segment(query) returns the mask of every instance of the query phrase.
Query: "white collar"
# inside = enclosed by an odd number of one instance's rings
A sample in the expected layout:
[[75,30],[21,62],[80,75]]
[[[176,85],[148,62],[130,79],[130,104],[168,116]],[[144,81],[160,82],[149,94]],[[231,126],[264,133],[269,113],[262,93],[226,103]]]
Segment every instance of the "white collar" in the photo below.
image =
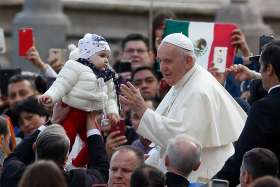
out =
[[276,84],[278,85],[275,85],[268,90],[268,93],[270,93],[272,89],[273,90],[275,88],[280,87],[280,84]]
[[194,66],[187,72],[185,74],[174,86],[175,91],[176,90],[184,86],[184,84],[188,81],[195,71],[197,69],[198,65],[197,63],[194,63]]

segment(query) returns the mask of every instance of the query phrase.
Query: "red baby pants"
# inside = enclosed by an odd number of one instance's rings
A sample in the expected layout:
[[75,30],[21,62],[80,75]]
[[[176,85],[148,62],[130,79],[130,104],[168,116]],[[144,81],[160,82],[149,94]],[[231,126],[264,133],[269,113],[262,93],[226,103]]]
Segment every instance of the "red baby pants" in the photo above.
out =
[[71,144],[70,150],[71,150],[75,140],[77,134],[79,135],[81,139],[84,143],[84,147],[82,148],[78,154],[75,159],[72,160],[72,164],[77,167],[84,167],[89,161],[88,151],[87,144],[87,133],[86,122],[87,112],[71,107],[69,108],[71,108],[67,115],[62,124],[70,140],[70,146]]

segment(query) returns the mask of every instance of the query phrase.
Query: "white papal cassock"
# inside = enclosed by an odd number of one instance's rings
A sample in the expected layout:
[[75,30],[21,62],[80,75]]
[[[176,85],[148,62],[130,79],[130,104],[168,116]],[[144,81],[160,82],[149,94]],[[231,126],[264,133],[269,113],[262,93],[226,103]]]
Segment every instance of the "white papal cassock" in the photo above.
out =
[[203,145],[201,165],[199,169],[191,174],[189,178],[192,181],[196,180],[198,176],[210,178],[220,170],[228,158],[234,153],[233,142],[237,140],[245,123],[247,115],[238,104],[215,78],[206,70],[196,63],[193,68],[189,70],[179,82],[171,88],[156,110],[147,109],[141,119],[137,132],[141,135],[155,143],[158,146],[151,151],[151,156],[147,159],[146,163],[156,166],[164,171],[163,162],[163,154],[167,146],[168,139],[172,138],[181,133],[187,134],[198,140]]

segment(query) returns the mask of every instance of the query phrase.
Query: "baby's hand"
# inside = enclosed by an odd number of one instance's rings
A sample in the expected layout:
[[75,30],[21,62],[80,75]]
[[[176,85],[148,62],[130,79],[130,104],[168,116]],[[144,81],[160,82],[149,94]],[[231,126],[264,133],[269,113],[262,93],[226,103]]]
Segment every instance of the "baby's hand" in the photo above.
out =
[[117,114],[111,113],[112,114],[108,114],[108,119],[110,120],[111,124],[116,124],[119,120],[119,118]]
[[50,106],[52,103],[52,98],[50,96],[46,95],[41,95],[41,97],[40,95],[38,99],[39,103],[40,103],[46,106]]

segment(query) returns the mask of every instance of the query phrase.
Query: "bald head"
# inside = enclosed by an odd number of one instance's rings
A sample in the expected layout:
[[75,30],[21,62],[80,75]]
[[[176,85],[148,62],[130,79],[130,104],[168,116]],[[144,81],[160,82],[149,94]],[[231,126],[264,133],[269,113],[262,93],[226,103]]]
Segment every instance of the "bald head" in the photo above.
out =
[[120,186],[124,187],[128,187],[130,186],[130,182],[131,176],[134,170],[138,167],[144,163],[144,161],[143,154],[138,150],[130,146],[121,146],[116,150],[112,156],[110,163],[110,169],[109,174],[108,187],[120,187]]
[[169,140],[166,153],[166,159],[168,160],[167,164],[167,168],[170,169],[174,170],[182,174],[187,177],[191,172],[192,170],[196,170],[199,166],[200,165],[201,151],[202,149],[200,143],[191,137],[183,134],[179,135],[178,135],[174,138]]

